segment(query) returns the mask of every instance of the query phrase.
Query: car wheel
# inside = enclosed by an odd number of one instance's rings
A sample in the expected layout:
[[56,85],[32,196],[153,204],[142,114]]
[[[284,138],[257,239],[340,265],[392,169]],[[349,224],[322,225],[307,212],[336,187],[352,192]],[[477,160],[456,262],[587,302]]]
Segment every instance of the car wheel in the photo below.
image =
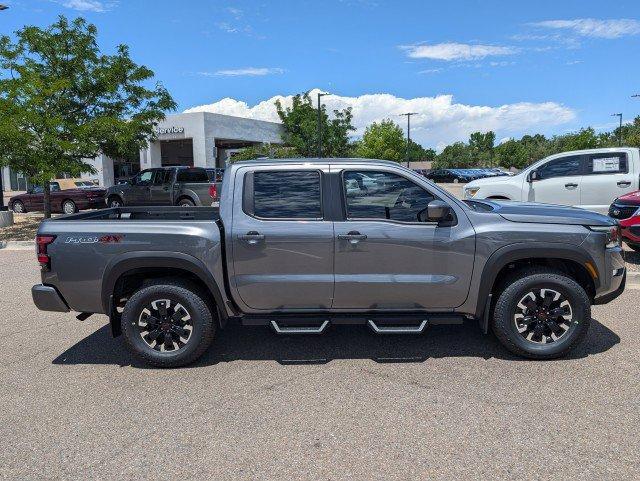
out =
[[17,200],[13,202],[11,207],[13,212],[16,213],[26,213],[26,209],[24,204],[20,201]]
[[206,351],[214,338],[215,326],[211,311],[198,289],[190,284],[163,281],[146,286],[131,296],[125,305],[122,315],[122,329],[127,347],[135,357],[148,364],[159,367],[179,367],[192,363]]
[[521,356],[540,360],[557,358],[565,355],[585,338],[591,319],[590,301],[584,289],[573,279],[558,271],[541,268],[531,268],[519,272],[509,279],[496,301],[492,325],[494,333],[503,345],[512,352]]
[[179,201],[177,205],[181,207],[191,207],[195,206],[195,204],[191,199],[185,198]]
[[77,207],[75,203],[71,200],[65,200],[62,204],[62,210],[64,214],[72,214],[77,212]]
[[116,196],[113,196],[108,198],[108,207],[113,208],[117,208],[123,206],[123,202],[120,198]]
[[460,182],[458,178],[454,178],[453,181],[453,183],[457,183],[456,184]]

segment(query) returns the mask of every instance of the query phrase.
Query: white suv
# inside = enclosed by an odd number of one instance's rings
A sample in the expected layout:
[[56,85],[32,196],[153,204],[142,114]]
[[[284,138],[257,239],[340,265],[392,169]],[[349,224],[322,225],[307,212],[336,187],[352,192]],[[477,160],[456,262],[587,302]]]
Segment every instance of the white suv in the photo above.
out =
[[561,204],[579,207],[606,214],[610,205],[617,197],[639,189],[640,165],[640,149],[621,147],[564,152],[547,157],[531,165],[515,176],[510,177],[502,176],[476,180],[464,185],[464,199],[494,199]]

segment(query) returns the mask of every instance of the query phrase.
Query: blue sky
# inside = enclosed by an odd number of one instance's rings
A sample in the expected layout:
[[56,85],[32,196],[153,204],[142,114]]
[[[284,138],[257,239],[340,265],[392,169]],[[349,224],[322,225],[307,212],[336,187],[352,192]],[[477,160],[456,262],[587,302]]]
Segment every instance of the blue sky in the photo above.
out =
[[60,14],[71,16],[82,15],[98,26],[101,46],[109,52],[119,43],[129,44],[134,60],[153,69],[178,102],[180,111],[193,108],[267,119],[274,119],[273,98],[320,88],[335,94],[324,102],[330,107],[353,106],[358,134],[368,122],[387,117],[402,122],[398,114],[410,110],[418,113],[411,132],[424,146],[440,147],[455,140],[463,140],[474,130],[496,130],[499,139],[535,132],[560,133],[587,125],[609,129],[616,121],[610,114],[622,112],[627,120],[640,113],[640,99],[630,99],[631,94],[640,92],[640,17],[637,1],[621,0],[616,2],[562,0],[533,2],[486,0],[411,1],[361,0],[287,1],[71,0],[3,0],[11,9],[0,13],[0,31],[7,34],[26,24],[46,26]]

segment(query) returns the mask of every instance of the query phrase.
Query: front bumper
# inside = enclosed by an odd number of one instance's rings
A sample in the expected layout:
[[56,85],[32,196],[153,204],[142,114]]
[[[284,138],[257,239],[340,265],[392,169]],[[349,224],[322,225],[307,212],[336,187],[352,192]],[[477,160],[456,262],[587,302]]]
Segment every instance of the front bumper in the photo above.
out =
[[32,287],[32,296],[34,303],[39,310],[58,312],[69,312],[70,310],[63,298],[54,287],[41,284],[37,284]]
[[623,267],[624,271],[619,282],[619,286],[614,290],[608,293],[595,298],[593,304],[596,305],[606,304],[612,301],[618,297],[622,294],[625,288],[626,284],[626,278],[627,274],[626,272],[626,268]]

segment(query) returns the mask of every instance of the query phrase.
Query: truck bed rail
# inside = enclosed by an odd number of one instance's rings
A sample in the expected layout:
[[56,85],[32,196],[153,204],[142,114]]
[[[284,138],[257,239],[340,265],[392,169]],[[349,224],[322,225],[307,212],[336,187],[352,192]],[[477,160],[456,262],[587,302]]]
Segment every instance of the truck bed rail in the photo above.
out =
[[180,221],[192,220],[201,221],[217,221],[219,218],[219,207],[203,207],[199,206],[191,207],[163,206],[142,206],[138,207],[119,207],[102,209],[61,216],[50,220],[55,221],[107,220],[147,220]]

